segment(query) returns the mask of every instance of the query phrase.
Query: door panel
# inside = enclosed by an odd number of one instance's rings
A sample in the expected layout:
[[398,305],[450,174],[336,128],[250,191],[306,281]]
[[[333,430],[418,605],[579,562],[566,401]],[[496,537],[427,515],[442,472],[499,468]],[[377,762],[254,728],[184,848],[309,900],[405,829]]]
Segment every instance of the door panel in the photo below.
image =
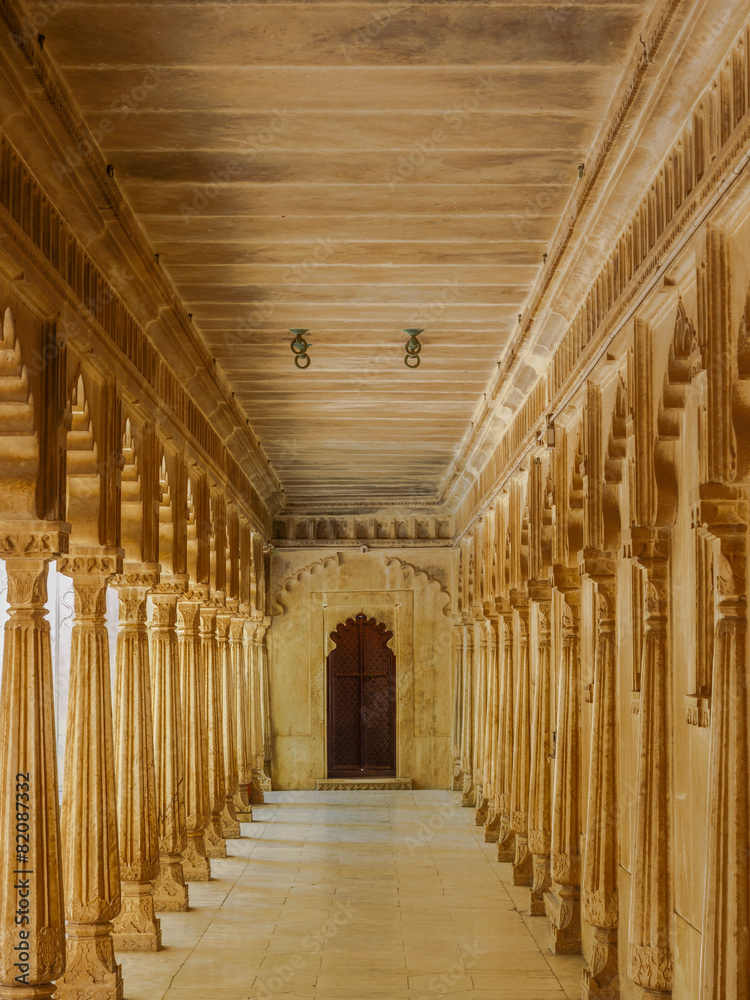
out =
[[331,635],[335,646],[328,659],[328,776],[391,776],[396,774],[395,745],[395,656],[387,644],[392,635],[382,624],[361,614],[337,627]]

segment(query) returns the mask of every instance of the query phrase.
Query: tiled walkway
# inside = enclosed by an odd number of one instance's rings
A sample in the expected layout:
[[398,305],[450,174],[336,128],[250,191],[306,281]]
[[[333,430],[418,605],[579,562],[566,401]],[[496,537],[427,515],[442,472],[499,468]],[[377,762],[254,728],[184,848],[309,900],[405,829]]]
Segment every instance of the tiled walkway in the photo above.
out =
[[243,826],[243,840],[229,842],[230,858],[214,862],[214,878],[210,884],[190,886],[192,909],[188,914],[161,914],[165,950],[157,954],[121,955],[127,1000],[238,1000],[279,997],[289,1000],[406,1000],[430,1000],[444,996],[475,1000],[557,1000],[580,997],[581,958],[555,957],[547,952],[547,919],[528,916],[528,891],[507,886],[509,868],[494,861],[495,846],[482,843],[482,831],[472,826],[473,810],[460,809],[452,793],[427,791],[399,792],[280,792],[269,795],[267,805],[255,809],[256,822]]

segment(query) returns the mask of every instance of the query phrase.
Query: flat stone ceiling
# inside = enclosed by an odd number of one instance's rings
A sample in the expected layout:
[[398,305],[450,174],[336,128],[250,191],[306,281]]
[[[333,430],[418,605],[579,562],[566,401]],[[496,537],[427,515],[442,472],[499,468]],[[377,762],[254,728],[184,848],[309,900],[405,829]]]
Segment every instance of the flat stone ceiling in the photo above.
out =
[[[98,2],[66,1],[44,26],[45,44],[94,130],[128,200],[279,475],[287,503],[436,500],[477,404],[505,352],[556,225],[603,117],[646,7],[645,0],[616,3],[398,2]],[[424,327],[421,368],[405,368],[402,327]],[[309,327],[311,368],[295,369],[288,328]]]

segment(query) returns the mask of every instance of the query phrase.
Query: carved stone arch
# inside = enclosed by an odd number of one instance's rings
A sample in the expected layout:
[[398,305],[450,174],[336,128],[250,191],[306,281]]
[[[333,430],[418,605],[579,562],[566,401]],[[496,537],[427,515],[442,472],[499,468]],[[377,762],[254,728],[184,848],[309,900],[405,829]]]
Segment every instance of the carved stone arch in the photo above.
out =
[[657,493],[657,509],[656,522],[658,526],[669,527],[674,523],[677,514],[678,492],[678,474],[676,464],[676,447],[683,433],[685,409],[691,380],[702,368],[702,358],[695,326],[686,313],[683,303],[679,299],[664,379],[662,396],[659,402],[657,417],[657,434],[654,452],[654,471]]
[[16,335],[14,318],[10,308],[6,308],[2,318],[2,330],[0,334],[0,475],[4,486],[0,503],[0,517],[36,519],[37,515],[37,485],[40,468],[40,450],[35,421],[35,411],[28,370],[23,362],[21,345]]
[[131,560],[143,560],[143,526],[144,519],[141,468],[141,461],[137,439],[134,433],[130,416],[124,412],[121,443],[122,469],[120,480],[121,543],[125,553],[125,558]]
[[283,615],[287,610],[287,595],[290,595],[297,584],[307,577],[323,571],[330,566],[338,566],[340,562],[339,553],[334,553],[316,561],[304,567],[287,577],[281,585],[274,598],[272,615]]
[[67,517],[72,527],[71,540],[77,546],[99,546],[102,541],[102,476],[114,474],[114,463],[119,464],[119,455],[113,456],[101,467],[99,461],[99,452],[84,374],[79,366],[70,385],[68,399],[70,414],[70,426],[67,433]]
[[628,439],[633,436],[633,425],[625,373],[620,372],[617,383],[604,462],[604,478],[602,495],[604,551],[618,551],[621,543],[621,533],[624,527],[623,520],[623,491],[627,491],[627,497],[631,498],[634,485],[631,481],[630,470],[628,466]]
[[385,556],[385,568],[396,567],[400,569],[404,578],[408,582],[413,582],[417,580],[425,580],[428,586],[433,586],[438,588],[440,592],[446,599],[442,607],[442,612],[445,617],[451,618],[451,595],[442,580],[423,569],[417,567],[395,556]]
[[159,555],[163,570],[169,572],[174,573],[178,571],[175,566],[174,554],[175,540],[175,530],[173,490],[166,452],[160,446],[158,456],[159,460],[158,483],[159,511]]
[[568,530],[567,534],[568,552],[568,560],[574,564],[577,560],[577,553],[583,548],[584,528],[584,480],[586,468],[584,449],[585,440],[584,419],[578,425],[576,433],[577,437],[575,450],[573,456],[567,492],[567,511]]

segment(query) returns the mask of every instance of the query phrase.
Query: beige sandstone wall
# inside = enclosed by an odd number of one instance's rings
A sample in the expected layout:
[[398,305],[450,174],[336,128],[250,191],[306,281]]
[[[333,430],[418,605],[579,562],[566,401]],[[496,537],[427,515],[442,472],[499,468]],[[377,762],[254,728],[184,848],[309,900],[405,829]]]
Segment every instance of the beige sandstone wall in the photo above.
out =
[[272,559],[273,626],[269,633],[269,654],[274,788],[315,788],[315,779],[326,775],[326,657],[333,645],[328,637],[338,623],[362,611],[385,623],[395,633],[391,643],[396,655],[397,689],[397,763],[399,775],[413,778],[416,788],[448,788],[451,776],[450,745],[451,703],[451,619],[448,615],[453,554],[450,549],[414,549],[397,552],[311,549],[275,552]]

